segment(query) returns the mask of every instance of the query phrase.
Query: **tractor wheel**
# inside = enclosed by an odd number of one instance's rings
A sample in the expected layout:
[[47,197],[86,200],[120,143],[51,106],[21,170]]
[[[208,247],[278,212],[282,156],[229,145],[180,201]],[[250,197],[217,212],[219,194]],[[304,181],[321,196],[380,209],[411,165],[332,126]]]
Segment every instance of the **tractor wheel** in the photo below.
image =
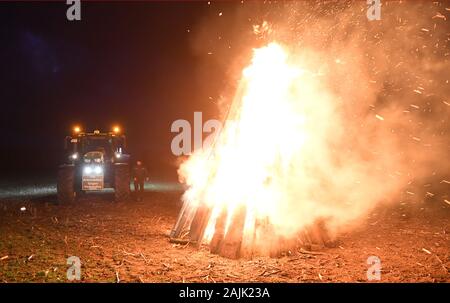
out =
[[70,203],[74,201],[75,197],[75,190],[74,186],[75,170],[73,165],[63,165],[59,167],[57,183],[57,197],[58,203]]
[[128,164],[120,163],[121,164],[116,164],[114,165],[115,169],[114,176],[115,180],[115,201],[126,201],[130,199],[130,173]]

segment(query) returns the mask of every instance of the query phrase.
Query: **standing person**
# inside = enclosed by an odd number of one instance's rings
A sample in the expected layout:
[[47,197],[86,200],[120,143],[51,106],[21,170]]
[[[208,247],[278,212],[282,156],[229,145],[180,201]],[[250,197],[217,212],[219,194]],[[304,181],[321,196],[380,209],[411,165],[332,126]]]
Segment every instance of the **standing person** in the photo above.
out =
[[141,202],[144,190],[144,183],[147,178],[148,180],[148,173],[147,169],[143,166],[142,161],[138,160],[133,168],[132,175],[134,183],[134,189],[136,196],[137,200]]

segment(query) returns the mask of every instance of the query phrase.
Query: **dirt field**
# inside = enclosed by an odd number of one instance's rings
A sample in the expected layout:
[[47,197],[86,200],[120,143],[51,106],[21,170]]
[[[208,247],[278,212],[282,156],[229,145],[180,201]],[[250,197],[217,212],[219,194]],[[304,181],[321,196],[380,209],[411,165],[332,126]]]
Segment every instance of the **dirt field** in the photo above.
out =
[[0,201],[0,282],[66,282],[67,261],[68,256],[78,256],[81,260],[81,282],[103,281],[108,282],[248,282],[328,282],[332,281],[353,282],[366,282],[367,258],[372,255],[380,257],[382,264],[381,282],[450,282],[450,207],[444,203],[435,201],[417,205],[401,205],[373,212],[362,226],[350,233],[340,235],[336,248],[325,248],[311,252],[294,252],[289,256],[278,258],[258,258],[251,260],[229,260],[209,253],[206,247],[198,250],[190,246],[175,245],[168,242],[167,235],[174,223],[180,207],[180,192],[148,192],[143,202],[111,203],[108,195],[86,197],[71,205],[56,205],[53,197],[17,201]]

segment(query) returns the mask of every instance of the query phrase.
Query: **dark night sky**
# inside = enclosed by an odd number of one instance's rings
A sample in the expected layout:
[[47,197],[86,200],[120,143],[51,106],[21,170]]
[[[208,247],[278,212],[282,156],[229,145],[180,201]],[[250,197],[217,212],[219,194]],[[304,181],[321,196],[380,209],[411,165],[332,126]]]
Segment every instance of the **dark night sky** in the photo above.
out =
[[[233,9],[240,2],[209,5],[205,2],[186,2],[82,3],[82,21],[70,22],[66,20],[66,5],[60,2],[18,3],[0,3],[0,18],[2,25],[0,31],[0,79],[2,86],[0,93],[1,106],[0,126],[2,133],[0,152],[1,158],[1,171],[38,172],[44,170],[50,171],[56,168],[64,137],[75,122],[83,125],[85,129],[109,129],[113,123],[121,123],[127,134],[131,153],[148,161],[149,168],[158,169],[169,168],[175,159],[170,153],[170,142],[174,135],[170,131],[170,124],[177,119],[192,119],[194,111],[201,110],[209,118],[218,114],[214,102],[224,91],[228,66],[223,64],[235,57],[240,47],[229,48],[231,41],[227,39],[227,33],[236,30],[226,24],[226,12],[223,16],[224,23],[219,25],[216,32],[207,33],[204,43],[198,42],[205,19]],[[220,36],[220,41],[213,40]]]
[[[341,43],[337,37],[345,37],[353,31],[360,34],[361,53],[386,54],[390,52],[384,71],[372,70],[383,84],[395,82],[406,91],[403,104],[388,88],[381,91],[383,98],[406,108],[412,103],[422,102],[424,110],[429,106],[412,91],[421,83],[416,83],[420,77],[436,85],[427,89],[436,93],[436,113],[445,113],[446,108],[439,95],[447,96],[446,69],[437,68],[431,72],[424,68],[430,64],[439,66],[447,50],[448,31],[442,18],[434,18],[437,9],[446,14],[447,3],[438,9],[435,4],[427,2],[411,4],[411,10],[384,10],[385,23],[368,24],[364,14],[352,17],[356,23],[336,23],[339,10],[344,10],[347,2],[336,1],[319,5],[319,9],[301,11],[303,7],[320,1],[305,1],[303,6],[288,6],[294,2],[236,1],[192,1],[136,2],[82,1],[82,20],[69,22],[66,18],[67,6],[64,1],[0,2],[0,103],[0,128],[2,132],[0,147],[0,177],[7,177],[13,172],[24,174],[55,173],[63,147],[63,142],[74,124],[81,124],[85,130],[103,129],[110,130],[113,124],[120,124],[127,134],[129,150],[134,157],[143,159],[153,173],[162,175],[168,172],[176,178],[176,157],[171,154],[170,145],[175,134],[171,133],[170,126],[177,119],[193,120],[194,111],[202,111],[205,119],[222,117],[219,108],[220,99],[230,103],[242,68],[248,64],[253,49],[268,42],[253,34],[253,25],[268,21],[285,21],[296,42],[311,42],[333,58],[333,52],[340,49]],[[396,14],[403,14],[402,20],[409,20],[414,35],[407,39],[403,30],[391,30],[389,21],[396,20]],[[418,69],[395,72],[399,63],[406,60]],[[316,16],[341,27],[319,26],[312,21]],[[437,22],[436,33],[426,37],[422,28],[432,28]],[[446,129],[447,119],[432,118],[442,124],[435,129]],[[415,135],[424,123],[418,115],[417,129],[411,130]],[[386,36],[384,43],[377,43],[379,35]],[[425,52],[434,49],[437,44],[440,48],[432,53]],[[295,8],[292,19],[286,15]],[[358,18],[365,19],[360,28]],[[441,130],[437,135],[444,136],[445,132]],[[297,38],[297,32],[304,33]]]

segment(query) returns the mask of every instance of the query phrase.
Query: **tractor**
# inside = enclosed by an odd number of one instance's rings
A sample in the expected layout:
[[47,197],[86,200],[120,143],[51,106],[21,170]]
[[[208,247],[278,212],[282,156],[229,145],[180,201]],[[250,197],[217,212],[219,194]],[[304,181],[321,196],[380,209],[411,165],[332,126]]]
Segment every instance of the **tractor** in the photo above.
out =
[[114,127],[112,131],[108,132],[101,132],[97,129],[92,132],[83,132],[79,126],[73,128],[72,136],[67,136],[64,143],[64,151],[62,163],[59,167],[57,181],[57,197],[59,203],[66,203],[75,201],[77,197],[90,192],[101,191],[107,188],[113,188],[115,201],[124,201],[129,199],[130,193],[130,175],[129,162],[130,156],[125,152],[126,144],[126,140],[125,135],[121,134],[119,127]]

